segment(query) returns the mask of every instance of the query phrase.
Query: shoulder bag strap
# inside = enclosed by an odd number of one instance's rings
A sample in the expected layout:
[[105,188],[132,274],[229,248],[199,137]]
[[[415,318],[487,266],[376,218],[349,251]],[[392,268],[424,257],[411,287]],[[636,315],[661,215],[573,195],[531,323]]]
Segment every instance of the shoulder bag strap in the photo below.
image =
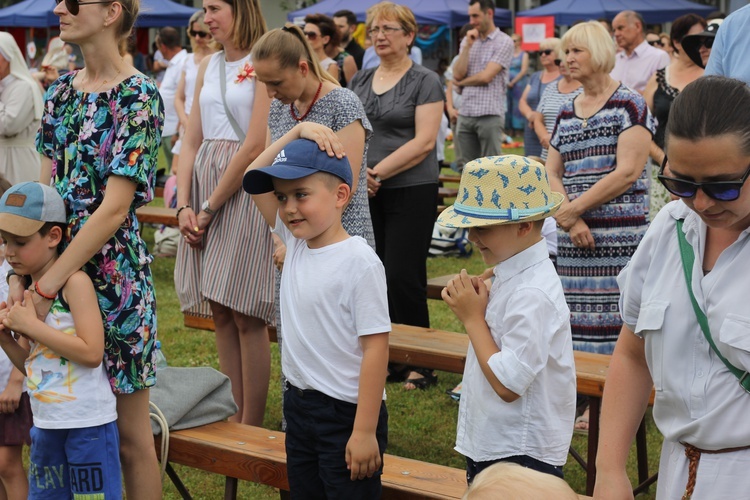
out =
[[228,120],[239,140],[240,144],[244,143],[245,135],[235,119],[227,105],[226,98],[226,87],[225,54],[221,53],[218,57],[220,62],[219,65],[221,96],[224,107]]
[[692,273],[695,257],[693,249],[687,240],[682,230],[684,219],[678,219],[676,226],[681,257],[687,287],[694,310],[704,335],[709,344],[717,356],[725,365],[729,371],[737,377],[741,386],[745,391],[750,393],[750,377],[747,371],[744,372],[733,365],[720,353],[713,340],[711,335],[707,318],[697,302],[692,289]]

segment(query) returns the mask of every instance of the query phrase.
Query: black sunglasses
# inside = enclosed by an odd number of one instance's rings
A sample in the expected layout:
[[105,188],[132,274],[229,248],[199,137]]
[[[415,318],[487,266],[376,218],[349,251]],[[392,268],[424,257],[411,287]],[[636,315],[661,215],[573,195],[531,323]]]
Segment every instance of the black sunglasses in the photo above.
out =
[[740,195],[741,189],[750,175],[750,165],[740,180],[730,181],[715,181],[698,183],[691,181],[665,176],[664,171],[668,160],[665,155],[658,177],[660,181],[668,191],[676,196],[683,198],[690,198],[694,196],[699,188],[710,198],[720,201],[733,201],[738,199]]
[[540,54],[547,55],[547,56],[553,53],[555,51],[551,49],[546,49],[541,51],[540,50]]
[[317,39],[319,35],[315,32],[311,32],[305,31],[303,33],[309,40],[313,40],[313,41]]
[[189,33],[190,36],[193,37],[205,38],[210,36],[210,33],[199,31],[190,30]]
[[[116,0],[92,1],[80,2],[76,0],[64,0],[66,7],[70,14],[76,16],[79,12],[79,5],[102,4],[107,4],[112,3]],[[55,0],[56,4],[60,4],[63,0]]]
[[555,59],[554,62],[556,66],[561,66],[562,64],[562,60],[560,59]]
[[656,46],[663,47],[663,43],[659,40],[654,40],[656,41],[648,41],[648,44],[652,46]]
[[701,39],[701,41],[699,47],[702,45],[706,47],[708,49],[712,49],[712,48],[714,41],[714,37],[705,37]]

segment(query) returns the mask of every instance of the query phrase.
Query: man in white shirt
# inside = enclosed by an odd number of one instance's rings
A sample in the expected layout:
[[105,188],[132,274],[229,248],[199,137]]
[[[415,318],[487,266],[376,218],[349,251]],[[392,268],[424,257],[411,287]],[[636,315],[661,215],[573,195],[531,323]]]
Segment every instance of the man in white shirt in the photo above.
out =
[[165,27],[159,30],[158,38],[159,42],[158,48],[169,62],[159,89],[164,106],[165,116],[162,134],[162,147],[169,166],[172,164],[172,148],[177,139],[179,120],[174,104],[175,96],[181,72],[188,55],[187,51],[181,47],[179,33],[175,28]]
[[613,26],[616,43],[622,50],[616,54],[615,66],[609,76],[642,94],[652,75],[659,69],[666,67],[670,62],[670,57],[668,53],[655,47],[650,46],[646,40],[644,20],[641,15],[633,11],[622,11],[613,19]]

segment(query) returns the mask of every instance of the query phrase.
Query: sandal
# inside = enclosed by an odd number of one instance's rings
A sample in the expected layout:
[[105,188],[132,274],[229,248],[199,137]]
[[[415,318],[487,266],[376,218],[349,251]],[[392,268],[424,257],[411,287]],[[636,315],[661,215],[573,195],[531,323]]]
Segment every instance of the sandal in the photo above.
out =
[[404,388],[407,390],[414,390],[406,388],[406,384],[411,384],[416,388],[414,389],[424,390],[432,386],[437,384],[438,377],[429,370],[418,369],[416,370],[412,370],[422,376],[414,378],[407,378],[404,382]]
[[584,413],[579,416],[575,419],[574,428],[574,432],[580,434],[588,434],[589,430],[589,424],[588,407],[584,412]]
[[388,374],[386,380],[387,383],[400,382],[404,382],[411,371],[410,367],[406,365],[399,365],[393,364],[388,366]]

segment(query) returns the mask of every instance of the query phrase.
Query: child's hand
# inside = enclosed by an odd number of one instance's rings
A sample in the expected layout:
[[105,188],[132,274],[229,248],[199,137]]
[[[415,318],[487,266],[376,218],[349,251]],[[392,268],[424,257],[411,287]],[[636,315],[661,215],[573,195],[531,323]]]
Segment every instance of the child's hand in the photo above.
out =
[[473,320],[479,320],[484,321],[484,317],[489,297],[489,291],[484,281],[479,277],[473,277],[469,276],[466,270],[462,269],[461,273],[451,280],[441,293],[442,297],[445,302],[464,325]]
[[374,433],[366,433],[354,431],[349,440],[346,447],[346,454],[345,458],[347,466],[351,473],[350,478],[354,480],[362,479],[371,477],[381,468],[382,462],[376,437]]
[[10,414],[15,412],[18,407],[23,390],[23,383],[15,383],[11,380],[6,387],[6,388],[0,395],[0,413]]
[[8,329],[22,333],[28,336],[30,328],[35,322],[39,321],[36,311],[32,296],[30,291],[26,290],[24,292],[23,303],[16,302],[3,320],[3,325]]
[[335,157],[340,159],[346,156],[343,145],[339,138],[333,130],[323,125],[312,122],[302,122],[295,127],[299,127],[299,134],[300,138],[311,140],[317,143],[321,151],[325,151],[330,157]]

